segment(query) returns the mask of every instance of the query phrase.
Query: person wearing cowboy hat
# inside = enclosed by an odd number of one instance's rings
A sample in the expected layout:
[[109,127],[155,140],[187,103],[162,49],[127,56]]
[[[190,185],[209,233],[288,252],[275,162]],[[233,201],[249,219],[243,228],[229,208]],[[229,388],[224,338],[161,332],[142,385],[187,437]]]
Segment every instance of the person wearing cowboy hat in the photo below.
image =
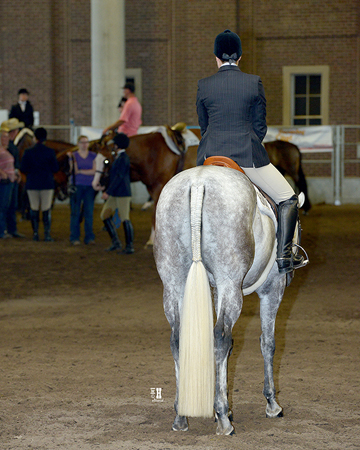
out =
[[11,237],[6,234],[6,220],[10,199],[12,184],[15,180],[14,158],[8,150],[9,136],[9,129],[2,122],[0,129],[0,239]]
[[277,260],[278,268],[280,273],[287,273],[306,264],[302,256],[293,254],[292,243],[296,226],[298,222],[298,198],[291,186],[276,168],[271,164],[267,153],[262,143],[267,131],[266,116],[266,103],[265,94],[262,82],[259,76],[243,73],[238,66],[242,55],[242,47],[240,37],[228,29],[216,36],[214,44],[214,51],[218,72],[211,76],[198,81],[198,87],[196,103],[198,117],[202,138],[198,147],[197,156],[197,165],[202,165],[206,158],[213,156],[225,156],[231,158],[240,166],[251,181],[265,191],[277,204],[279,213],[277,239],[278,239]]
[[21,181],[20,166],[19,151],[17,147],[14,143],[15,138],[19,131],[19,129],[24,127],[24,123],[19,121],[17,118],[11,118],[1,124],[9,129],[9,140],[8,151],[12,154],[14,158],[15,174],[15,180],[12,184],[9,207],[8,208],[6,221],[7,227],[7,233],[9,237],[22,238],[26,236],[18,232],[17,228],[17,224],[16,213],[18,206],[18,196],[19,184]]
[[33,107],[29,100],[29,93],[26,88],[21,88],[18,92],[18,102],[11,107],[9,115],[9,118],[17,118],[21,124],[23,122],[25,127],[32,129],[34,122],[34,116]]

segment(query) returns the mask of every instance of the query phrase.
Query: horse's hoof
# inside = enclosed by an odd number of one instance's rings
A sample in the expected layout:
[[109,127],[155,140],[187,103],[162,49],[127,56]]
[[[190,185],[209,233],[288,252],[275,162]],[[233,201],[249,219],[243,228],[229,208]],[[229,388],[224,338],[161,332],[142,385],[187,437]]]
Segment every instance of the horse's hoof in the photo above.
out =
[[176,416],[176,417],[172,426],[172,430],[175,431],[188,431],[188,425],[187,418],[184,416]]
[[233,426],[230,424],[229,426],[224,429],[218,426],[216,432],[217,435],[228,435],[230,436],[235,435],[235,431]]
[[218,422],[216,433],[218,435],[231,435],[235,434],[235,431],[230,421],[231,419],[232,421],[232,413],[233,412],[229,411],[228,416],[219,416],[216,412],[215,415],[215,421]]
[[266,410],[266,417],[268,418],[283,417],[283,410],[278,404],[277,407],[273,410],[267,407]]

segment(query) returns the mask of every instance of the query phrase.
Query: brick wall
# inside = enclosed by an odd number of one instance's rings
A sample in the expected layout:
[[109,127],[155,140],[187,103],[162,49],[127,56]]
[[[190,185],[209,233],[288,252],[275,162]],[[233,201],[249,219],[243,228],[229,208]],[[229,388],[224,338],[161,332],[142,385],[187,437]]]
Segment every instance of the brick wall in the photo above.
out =
[[[90,44],[90,4],[88,0],[70,0],[66,2],[54,0],[35,0],[28,2],[2,0],[0,8],[0,44],[1,48],[0,65],[0,109],[9,109],[17,100],[18,88],[25,87],[30,91],[30,99],[35,109],[40,112],[41,124],[68,125],[71,117],[79,124],[89,124],[91,116]],[[51,132],[50,137],[68,139],[68,132]]]
[[[282,120],[282,65],[330,65],[330,124],[360,123],[360,38],[359,28],[360,6],[357,0],[319,2],[314,0],[305,0],[300,2],[247,0],[187,0],[126,0],[126,67],[143,68],[143,122],[147,125],[181,122],[196,125],[195,99],[198,79],[213,74],[216,70],[213,52],[213,43],[215,35],[227,28],[240,32],[243,45],[242,71],[260,74],[263,80],[268,102],[268,125],[280,124]],[[90,7],[90,0],[34,0],[30,2],[3,0],[0,4],[0,108],[9,108],[17,99],[17,89],[27,87],[31,93],[31,99],[36,109],[40,111],[42,123],[68,124],[71,117],[78,124],[86,125],[91,123]]]
[[145,124],[152,125],[185,121],[190,124],[197,124],[195,104],[197,85],[197,80],[216,71],[216,67],[213,52],[213,42],[215,35],[228,27],[234,28],[236,23],[236,1],[221,2],[213,0],[189,1],[175,0],[171,1],[163,0],[155,1],[137,0],[132,2],[126,2],[126,40],[127,52],[126,57],[127,67],[141,67],[143,72],[143,105],[144,109],[143,120]]

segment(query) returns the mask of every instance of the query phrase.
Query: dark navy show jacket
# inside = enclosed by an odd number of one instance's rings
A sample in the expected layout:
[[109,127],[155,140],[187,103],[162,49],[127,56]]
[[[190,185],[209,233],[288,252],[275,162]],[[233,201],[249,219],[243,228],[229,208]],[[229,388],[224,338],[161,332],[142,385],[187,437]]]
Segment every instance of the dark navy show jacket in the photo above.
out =
[[26,149],[22,158],[20,166],[20,170],[26,175],[26,190],[38,190],[55,189],[55,184],[53,174],[59,170],[58,162],[56,158],[55,151],[41,143],[37,143],[36,145],[30,148]]

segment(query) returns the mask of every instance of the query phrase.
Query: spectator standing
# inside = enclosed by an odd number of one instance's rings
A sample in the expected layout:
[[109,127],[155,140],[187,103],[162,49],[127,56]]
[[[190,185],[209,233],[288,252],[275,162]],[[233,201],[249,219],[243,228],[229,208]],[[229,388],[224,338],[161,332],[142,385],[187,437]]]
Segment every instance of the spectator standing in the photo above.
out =
[[18,92],[18,102],[12,106],[9,114],[9,118],[18,118],[19,122],[23,122],[25,127],[32,129],[34,121],[33,107],[29,100],[29,93],[26,88],[21,88]]
[[129,144],[129,139],[123,132],[115,136],[113,141],[118,152],[114,162],[110,170],[110,176],[109,185],[106,190],[102,195],[102,199],[106,200],[102,210],[100,216],[104,223],[106,229],[112,241],[112,245],[106,250],[111,251],[120,251],[122,247],[112,218],[117,208],[121,221],[122,219],[125,234],[126,246],[124,253],[129,254],[134,253],[133,243],[134,235],[133,227],[129,217],[130,211],[131,192],[130,179],[130,160],[125,151]]
[[15,174],[15,180],[12,184],[9,207],[7,213],[6,223],[7,225],[7,231],[8,235],[17,238],[21,238],[25,237],[24,235],[19,233],[17,229],[17,223],[16,214],[18,206],[18,200],[19,184],[21,181],[20,166],[19,151],[17,147],[14,143],[15,138],[18,133],[20,128],[24,127],[24,123],[19,121],[17,118],[12,118],[1,124],[9,129],[9,140],[8,151],[12,154],[14,158]]
[[15,180],[15,175],[14,158],[8,150],[7,150],[9,142],[9,130],[3,123],[0,128],[0,237],[1,239],[6,237],[5,233],[6,225],[6,217],[10,200],[12,184]]
[[78,144],[79,150],[73,153],[68,153],[70,168],[72,175],[72,185],[75,186],[75,192],[71,194],[70,199],[71,212],[70,227],[70,242],[74,245],[80,245],[80,223],[81,209],[83,206],[84,220],[84,229],[85,233],[84,244],[95,244],[95,237],[93,231],[93,212],[94,208],[95,192],[91,185],[96,169],[95,163],[96,153],[89,150],[89,140],[87,136],[81,135],[78,139]]
[[[108,127],[104,129],[103,134],[104,136],[109,131],[113,131],[117,130],[118,133],[123,133],[130,137],[137,134],[138,129],[141,124],[142,108],[135,94],[135,87],[133,83],[125,83],[123,90],[123,96],[126,100],[123,106],[119,119],[114,123]],[[121,107],[122,99],[119,104],[119,108]]]
[[44,241],[54,241],[50,235],[51,221],[51,209],[54,192],[55,184],[53,175],[59,170],[58,164],[54,150],[49,148],[44,145],[48,134],[44,128],[37,128],[35,131],[36,144],[32,147],[27,149],[24,154],[20,164],[21,172],[27,175],[26,186],[30,204],[31,221],[33,230],[33,240],[38,241],[39,237],[38,233],[40,209],[41,206],[44,229]]

